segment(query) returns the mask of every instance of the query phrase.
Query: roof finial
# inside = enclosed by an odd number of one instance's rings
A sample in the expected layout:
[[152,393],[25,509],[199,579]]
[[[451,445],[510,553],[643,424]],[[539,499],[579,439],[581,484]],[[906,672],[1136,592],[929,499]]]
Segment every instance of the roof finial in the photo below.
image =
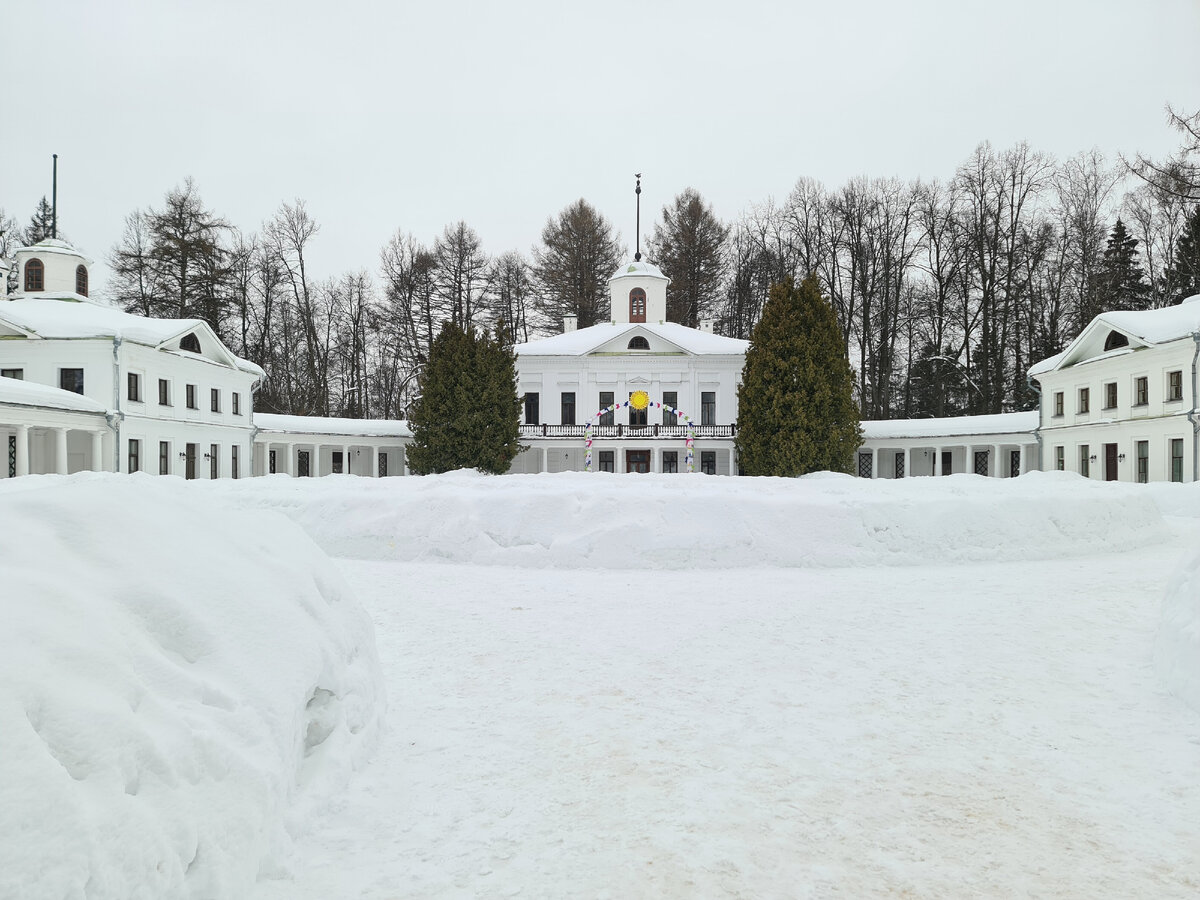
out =
[[635,175],[637,182],[635,191],[637,215],[635,229],[635,262],[640,262],[641,258],[640,249],[640,199],[641,189],[640,185],[641,173],[636,173]]
[[57,239],[57,154],[53,154],[52,198],[51,238]]

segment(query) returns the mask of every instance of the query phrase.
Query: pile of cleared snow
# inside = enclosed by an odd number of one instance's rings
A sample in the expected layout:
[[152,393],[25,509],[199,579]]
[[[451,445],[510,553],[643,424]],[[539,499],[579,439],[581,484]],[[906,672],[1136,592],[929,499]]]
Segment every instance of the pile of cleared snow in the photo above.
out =
[[1136,485],[1106,484],[1063,473],[1032,473],[1017,479],[991,479],[968,475],[872,481],[828,474],[801,479],[714,478],[697,475],[617,475],[574,473],[491,477],[461,471],[441,476],[377,479],[336,476],[302,480],[282,476],[200,485],[234,505],[281,510],[294,519],[332,556],[366,559],[425,560],[538,567],[684,570],[739,567],[838,567],[1053,558],[1126,550],[1164,540],[1168,530],[1152,498]]
[[0,623],[0,897],[220,898],[245,896],[258,876],[286,868],[293,834],[363,760],[378,732],[382,692],[372,626],[334,566],[293,523],[270,512],[234,512],[173,479],[94,475],[0,481]]
[[1155,649],[1156,663],[1159,675],[1170,691],[1200,712],[1200,553],[1175,574],[1165,596]]

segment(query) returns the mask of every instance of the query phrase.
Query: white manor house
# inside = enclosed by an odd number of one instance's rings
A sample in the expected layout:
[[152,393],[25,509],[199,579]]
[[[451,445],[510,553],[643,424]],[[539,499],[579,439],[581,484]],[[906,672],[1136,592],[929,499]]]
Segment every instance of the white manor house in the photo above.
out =
[[[231,353],[202,319],[155,319],[129,314],[89,299],[90,260],[67,242],[51,239],[17,250],[12,260],[0,262],[0,286],[11,268],[15,287],[0,304],[0,477],[93,470],[213,479],[276,474],[295,476],[350,474],[371,477],[403,475],[410,433],[405,422],[268,415],[254,412],[254,393],[264,373],[258,366]],[[1092,478],[1127,482],[1200,480],[1198,368],[1200,357],[1200,296],[1175,308],[1100,314],[1062,354],[1032,366],[1029,375],[1041,388],[1040,411],[989,416],[864,422],[856,474],[873,479],[965,473],[1008,478],[1036,469],[1070,471]],[[572,471],[736,474],[737,387],[748,343],[714,334],[709,321],[694,329],[666,320],[666,276],[639,256],[611,276],[609,321],[579,330],[568,317],[562,334],[516,346],[519,391],[523,400],[522,445],[510,471],[527,473]]]

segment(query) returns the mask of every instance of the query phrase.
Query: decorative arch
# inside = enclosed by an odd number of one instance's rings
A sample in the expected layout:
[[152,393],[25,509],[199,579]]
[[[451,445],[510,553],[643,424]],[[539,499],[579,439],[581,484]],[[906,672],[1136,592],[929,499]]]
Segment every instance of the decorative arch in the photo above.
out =
[[643,336],[638,335],[631,338],[627,345],[627,349],[634,350],[649,350],[650,346],[648,340]]
[[24,272],[24,288],[25,292],[41,291],[45,290],[44,265],[40,259],[32,258],[26,262]]
[[686,447],[686,471],[692,474],[695,470],[694,450],[695,432],[694,423],[689,416],[672,406],[659,402],[651,401],[645,391],[639,390],[634,392],[627,401],[617,402],[596,412],[585,426],[585,471],[591,472],[593,460],[592,446],[593,440],[593,427],[598,424],[600,417],[606,414],[615,412],[622,407],[631,407],[642,410],[658,408],[675,415],[678,421],[686,427],[685,443]]
[[197,337],[194,333],[189,333],[182,338],[180,342],[180,349],[198,354],[202,352],[199,341]]
[[1105,341],[1104,350],[1107,351],[1128,346],[1129,342],[1128,337],[1124,334],[1115,330],[1111,330],[1107,336]]
[[629,298],[630,307],[629,310],[629,321],[632,323],[646,323],[646,292],[641,288],[635,287],[630,291]]
[[77,266],[75,274],[75,292],[82,296],[88,296],[88,269],[81,264]]

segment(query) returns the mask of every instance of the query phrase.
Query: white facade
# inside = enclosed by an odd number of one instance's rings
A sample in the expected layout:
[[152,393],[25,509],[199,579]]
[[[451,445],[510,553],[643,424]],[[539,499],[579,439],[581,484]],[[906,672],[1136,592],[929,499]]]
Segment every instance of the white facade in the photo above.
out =
[[[67,431],[66,470],[139,471],[196,478],[240,477],[251,473],[253,390],[263,373],[258,367],[231,354],[203,320],[148,319],[88,301],[88,260],[62,241],[46,241],[16,252],[18,290],[0,305],[0,375],[52,389],[64,403],[68,394],[90,401],[103,417],[108,433],[101,438],[97,453],[93,425]],[[45,448],[49,426],[36,423],[30,406],[0,404],[0,428],[17,446],[2,475],[18,475],[17,454],[31,461],[29,471],[63,471],[56,451]],[[56,446],[62,439],[53,431]]]
[[385,477],[407,475],[406,449],[412,438],[412,432],[404,421],[308,417],[259,413],[255,415],[256,429],[255,475],[280,474],[315,477],[330,474],[345,474],[369,477]]
[[[611,321],[576,331],[568,320],[563,334],[516,346],[519,392],[523,399],[521,442],[528,447],[513,461],[512,472],[582,471],[586,468],[588,436],[592,442],[592,470],[622,472],[687,472],[689,427],[694,438],[691,449],[694,472],[737,474],[737,462],[733,442],[737,418],[737,389],[748,343],[666,321],[666,278],[654,265],[633,261],[610,278]],[[648,394],[649,407],[642,412],[629,405],[635,392]],[[619,408],[603,416],[600,412],[615,403]]]
[[894,478],[962,473],[972,473],[992,477],[1013,477],[1038,468],[1037,442],[1035,432],[1038,422],[1038,412],[1020,412],[1006,414],[911,420],[866,421],[862,422],[863,442],[856,456],[856,475],[869,478]]
[[1174,307],[1134,312],[1114,312],[1098,315],[1064,352],[1031,368],[1030,375],[1042,388],[1039,429],[1043,469],[1072,471],[1089,478],[1132,482],[1173,481],[1191,482],[1200,478],[1200,461],[1197,457],[1197,358],[1200,353],[1200,299],[1197,295]]

